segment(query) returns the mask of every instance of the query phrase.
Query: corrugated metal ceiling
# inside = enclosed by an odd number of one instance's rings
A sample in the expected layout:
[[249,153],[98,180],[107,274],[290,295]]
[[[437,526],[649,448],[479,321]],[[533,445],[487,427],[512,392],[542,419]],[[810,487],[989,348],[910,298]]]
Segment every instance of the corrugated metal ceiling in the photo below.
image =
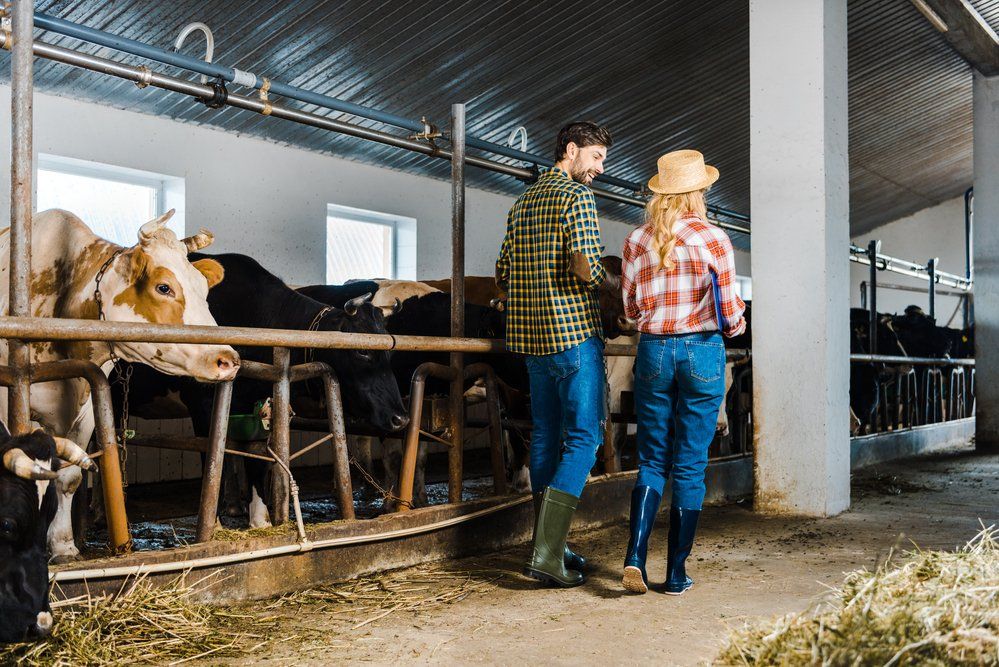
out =
[[[711,194],[712,203],[749,213],[748,3],[743,0],[639,2],[500,0],[488,3],[453,0],[347,0],[342,2],[241,0],[152,2],[136,0],[96,3],[91,0],[45,0],[35,3],[39,11],[166,48],[184,24],[198,19],[211,25],[216,39],[215,61],[357,103],[446,125],[451,102],[466,100],[469,133],[501,143],[521,123],[529,129],[528,151],[548,155],[556,131],[567,119],[593,118],[609,125],[616,136],[607,171],[622,178],[644,183],[661,152],[683,147],[698,147],[723,175]],[[972,181],[971,70],[908,1],[901,0],[849,0],[850,143],[852,231],[858,235],[882,223],[960,194]],[[40,89],[409,171],[446,179],[449,165],[428,158],[231,108],[213,112],[187,98],[45,61],[37,61],[36,83]],[[509,194],[523,187],[511,178],[470,170],[470,185]],[[143,61],[47,32],[44,40],[133,63]],[[637,209],[601,202],[602,213],[639,221]],[[999,0],[975,0],[974,5],[995,25],[999,20]],[[202,56],[203,40],[194,35],[183,50]]]

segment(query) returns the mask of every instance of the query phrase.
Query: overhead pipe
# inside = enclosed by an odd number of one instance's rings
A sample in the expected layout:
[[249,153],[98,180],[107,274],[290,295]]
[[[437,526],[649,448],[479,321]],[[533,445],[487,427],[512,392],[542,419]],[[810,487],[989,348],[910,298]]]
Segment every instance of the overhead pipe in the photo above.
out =
[[[906,260],[896,258],[878,253],[876,257],[877,269],[901,274],[925,280],[929,279],[927,266]],[[967,278],[953,274],[940,271],[935,271],[935,283],[967,291],[971,289],[973,282]],[[871,263],[867,249],[851,244],[850,249],[850,261],[867,265]]]
[[[265,85],[265,77],[231,67],[205,61],[176,52],[172,52],[128,38],[85,26],[40,12],[35,12],[35,24],[40,28],[130,54],[248,87],[258,90]],[[268,79],[270,93],[309,104],[338,111],[417,133],[425,133],[426,127],[422,121],[418,121]],[[466,137],[466,146],[543,167],[553,167],[553,161],[507,146],[471,137]],[[595,180],[638,194],[645,191],[641,184],[602,174]],[[749,216],[721,207],[709,206],[708,211],[713,214],[749,223]],[[630,200],[621,203],[636,203]]]

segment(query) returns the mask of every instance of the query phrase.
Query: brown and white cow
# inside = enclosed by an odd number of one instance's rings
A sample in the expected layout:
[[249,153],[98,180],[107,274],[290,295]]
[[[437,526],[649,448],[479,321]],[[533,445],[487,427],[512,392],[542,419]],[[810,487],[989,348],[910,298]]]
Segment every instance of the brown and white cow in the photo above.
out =
[[[31,315],[41,317],[99,319],[95,291],[97,274],[106,267],[99,286],[106,321],[200,325],[216,325],[206,302],[209,287],[222,281],[223,269],[214,259],[189,263],[186,254],[211,243],[213,237],[206,232],[181,240],[165,226],[173,210],[144,224],[139,231],[137,244],[127,249],[96,236],[77,216],[63,210],[49,210],[33,216],[31,248]],[[114,344],[114,352],[125,361],[142,362],[170,375],[187,375],[202,381],[224,381],[234,378],[240,364],[238,355],[230,346],[131,342]],[[31,418],[52,433],[82,444],[88,443],[94,427],[88,384],[81,379],[33,384],[30,397]],[[49,529],[48,542],[53,557],[62,560],[79,555],[73,541],[70,511],[72,496],[82,479],[78,466],[62,469],[57,482],[58,512]],[[88,360],[103,366],[112,358],[106,342],[33,342],[30,355],[33,363],[70,359]],[[10,229],[0,230],[0,313],[8,314]],[[0,363],[8,363],[8,341],[0,339]],[[7,390],[0,388],[0,414],[7,415]]]

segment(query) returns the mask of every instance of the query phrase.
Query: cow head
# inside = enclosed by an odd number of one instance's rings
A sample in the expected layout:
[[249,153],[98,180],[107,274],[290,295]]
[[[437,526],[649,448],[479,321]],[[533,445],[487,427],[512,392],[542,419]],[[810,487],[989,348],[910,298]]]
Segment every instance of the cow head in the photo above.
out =
[[605,256],[600,259],[606,271],[606,277],[603,283],[598,287],[597,294],[604,336],[609,339],[636,332],[635,323],[628,319],[625,312],[621,288],[622,262],[621,258],[616,256]]
[[55,485],[51,483],[57,476],[61,458],[87,469],[95,469],[94,465],[84,451],[71,441],[61,438],[55,438],[40,430],[13,438],[0,422],[0,457],[4,465],[0,468],[0,642],[14,642],[48,635],[53,625],[48,599],[48,556],[46,548],[46,534],[57,508]]
[[903,316],[895,316],[891,318],[891,325],[897,333],[900,342],[910,356],[937,358],[948,356],[951,351],[952,340],[946,328],[937,326],[935,319],[926,314],[919,306],[911,305],[905,309]]
[[[343,392],[342,399],[345,416],[350,420],[371,426],[382,431],[391,432],[403,429],[409,421],[396,380],[392,372],[388,351],[368,350],[342,350],[318,349],[315,358],[330,365],[343,386],[351,387],[351,391]],[[387,335],[384,316],[381,308],[372,305],[370,293],[344,303],[343,309],[334,309],[320,320],[317,329],[321,331],[338,331],[346,333],[375,334]]]
[[[137,244],[118,255],[100,281],[100,290],[106,319],[112,321],[215,326],[216,322],[210,312],[206,300],[209,288],[220,282],[223,276],[222,266],[213,259],[204,259],[191,263],[186,254],[207,246],[212,240],[211,234],[205,231],[182,240],[164,226],[173,214],[173,210],[143,225],[139,231]],[[211,345],[124,342],[114,344],[117,354],[128,361],[145,363],[164,373],[175,375],[188,375],[202,381],[225,381],[235,377],[239,364],[239,356],[230,346]]]

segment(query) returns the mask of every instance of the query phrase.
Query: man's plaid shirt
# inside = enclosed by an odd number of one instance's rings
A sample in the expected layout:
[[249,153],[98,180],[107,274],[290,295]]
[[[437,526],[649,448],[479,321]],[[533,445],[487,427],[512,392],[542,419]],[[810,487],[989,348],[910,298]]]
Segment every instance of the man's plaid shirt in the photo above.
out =
[[[602,249],[595,200],[590,188],[574,181],[560,168],[550,168],[518,198],[509,213],[506,233],[496,265],[496,279],[507,290],[507,346],[510,351],[533,355],[553,354],[578,345],[593,336],[602,336],[598,302],[595,290],[605,279],[605,271],[600,261]],[[589,268],[589,280],[585,283],[570,271],[570,256],[576,252],[583,253]]]

